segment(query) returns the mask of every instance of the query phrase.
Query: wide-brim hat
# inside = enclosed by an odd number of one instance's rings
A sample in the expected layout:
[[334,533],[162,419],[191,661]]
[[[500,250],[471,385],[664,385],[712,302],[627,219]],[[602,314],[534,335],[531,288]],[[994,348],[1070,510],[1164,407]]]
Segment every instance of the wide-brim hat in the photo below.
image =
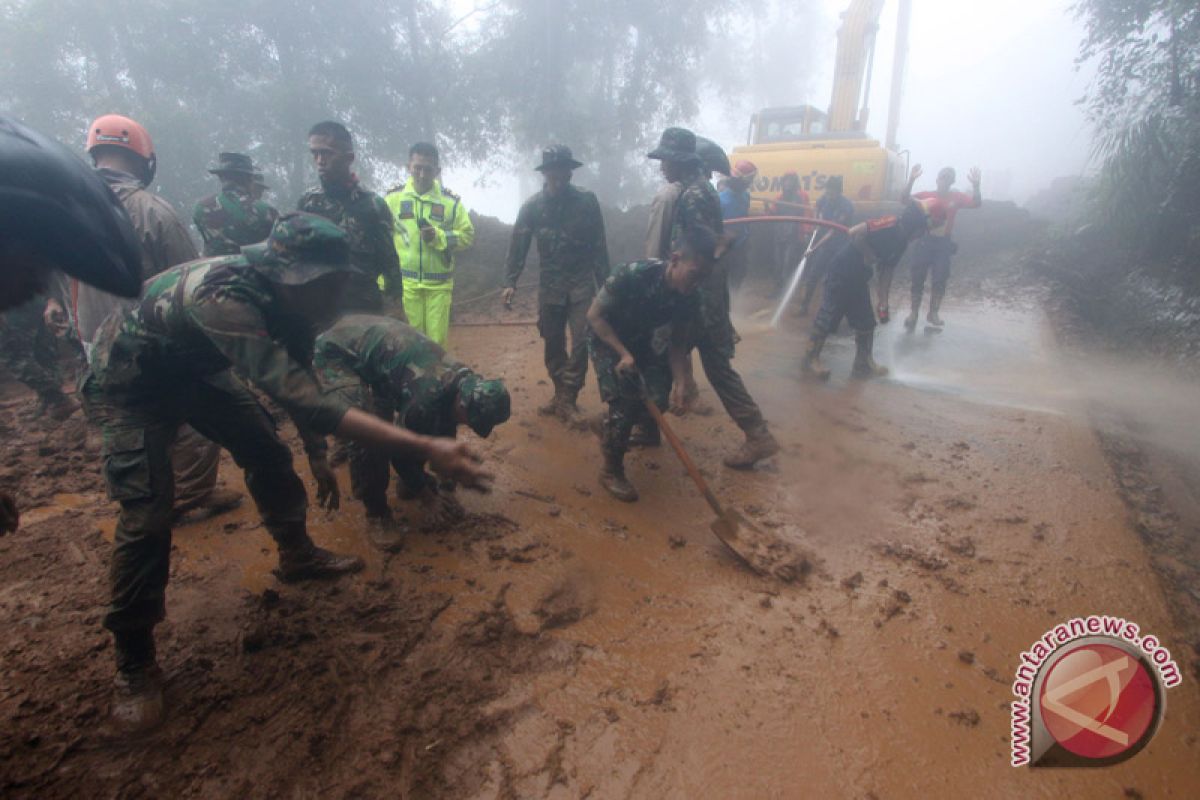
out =
[[673,127],[665,129],[661,136],[659,145],[646,156],[651,159],[669,161],[689,161],[699,163],[702,161],[696,152],[697,140],[695,134],[688,129]]
[[564,145],[551,145],[544,148],[542,152],[542,163],[534,169],[538,171],[554,168],[567,168],[573,170],[584,166],[582,162],[575,159],[570,148]]
[[209,168],[208,172],[218,175],[225,174],[244,174],[252,177],[258,174],[252,160],[249,156],[239,153],[224,152],[219,154],[217,165]]

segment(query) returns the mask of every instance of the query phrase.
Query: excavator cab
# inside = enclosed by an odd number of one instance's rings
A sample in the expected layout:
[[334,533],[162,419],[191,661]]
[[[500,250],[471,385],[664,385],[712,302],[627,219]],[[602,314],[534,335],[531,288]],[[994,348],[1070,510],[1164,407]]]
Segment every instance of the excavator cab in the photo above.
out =
[[800,141],[811,138],[825,138],[828,127],[828,116],[826,112],[810,105],[773,108],[764,109],[752,115],[748,137],[748,145]]

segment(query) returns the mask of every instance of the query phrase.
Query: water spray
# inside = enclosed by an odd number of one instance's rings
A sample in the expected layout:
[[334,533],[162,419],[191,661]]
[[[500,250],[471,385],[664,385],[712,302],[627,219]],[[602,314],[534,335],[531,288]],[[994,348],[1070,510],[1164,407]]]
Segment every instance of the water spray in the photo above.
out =
[[[794,222],[811,225],[817,228],[825,228],[845,233],[849,230],[846,226],[826,220],[797,216],[753,216],[736,218],[724,221],[724,225],[758,222]],[[814,231],[804,255],[789,281],[788,287],[771,319],[769,326],[777,329],[780,318],[793,297],[802,277],[808,258],[814,250],[814,243],[819,230]],[[830,237],[826,236],[817,247],[825,243]]]

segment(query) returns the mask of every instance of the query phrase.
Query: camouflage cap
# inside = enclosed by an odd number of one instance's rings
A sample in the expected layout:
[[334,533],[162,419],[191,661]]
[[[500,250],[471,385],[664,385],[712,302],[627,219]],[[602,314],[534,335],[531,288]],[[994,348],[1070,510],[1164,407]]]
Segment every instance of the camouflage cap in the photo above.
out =
[[248,156],[240,153],[224,152],[219,154],[217,165],[208,169],[210,173],[218,175],[229,173],[248,175],[254,175],[256,171],[252,159]]
[[469,373],[459,381],[458,395],[466,413],[468,426],[481,437],[488,437],[495,426],[508,420],[511,412],[511,399],[503,381],[497,379],[485,380],[473,373]]
[[534,169],[541,171],[552,168],[565,168],[573,170],[583,166],[583,164],[575,159],[569,146],[558,144],[546,146],[542,152],[542,163]]
[[696,135],[691,131],[683,128],[674,127],[665,129],[662,133],[658,147],[654,150],[647,154],[647,158],[668,161],[687,161],[700,163],[700,159],[696,152]]
[[302,285],[330,273],[355,271],[349,262],[349,245],[345,232],[333,222],[317,215],[300,212],[292,212],[280,218],[275,224],[265,244],[243,247],[243,253],[259,259],[269,280],[286,285]]

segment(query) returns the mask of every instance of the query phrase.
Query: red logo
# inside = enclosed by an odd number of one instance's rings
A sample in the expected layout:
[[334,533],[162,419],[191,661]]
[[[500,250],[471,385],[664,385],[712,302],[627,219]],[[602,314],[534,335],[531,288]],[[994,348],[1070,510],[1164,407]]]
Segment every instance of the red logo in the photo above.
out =
[[1161,714],[1161,702],[1156,680],[1145,663],[1124,647],[1090,641],[1071,647],[1048,668],[1040,685],[1037,700],[1045,730],[1060,746],[1076,756],[1093,760],[1122,760],[1143,747],[1152,735]]

